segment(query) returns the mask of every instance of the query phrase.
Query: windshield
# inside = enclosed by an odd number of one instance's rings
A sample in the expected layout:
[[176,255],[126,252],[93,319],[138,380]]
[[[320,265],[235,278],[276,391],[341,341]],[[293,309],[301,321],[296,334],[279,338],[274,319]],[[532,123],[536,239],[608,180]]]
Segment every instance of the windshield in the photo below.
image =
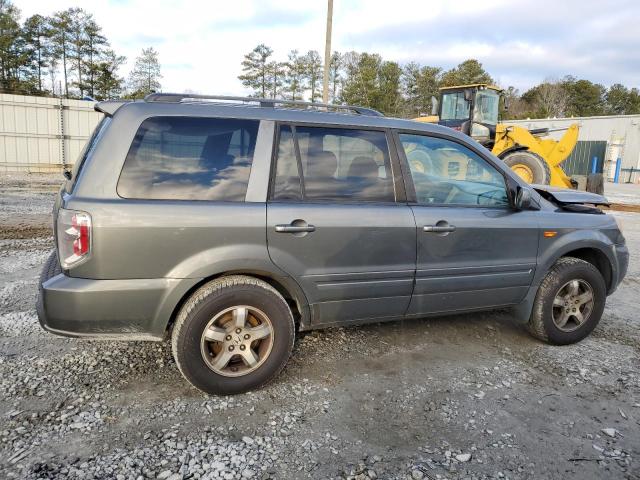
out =
[[493,90],[484,90],[476,92],[476,102],[474,112],[474,122],[486,124],[496,125],[498,120],[499,102],[499,93]]
[[469,102],[465,100],[463,91],[457,92],[445,93],[442,97],[442,107],[441,120],[467,120],[469,117]]

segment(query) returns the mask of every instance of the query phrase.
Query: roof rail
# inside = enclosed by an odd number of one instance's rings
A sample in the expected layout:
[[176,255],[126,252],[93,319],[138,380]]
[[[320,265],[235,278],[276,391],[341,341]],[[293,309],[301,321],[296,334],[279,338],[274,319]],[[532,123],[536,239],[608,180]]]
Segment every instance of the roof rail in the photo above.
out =
[[380,112],[374,109],[358,106],[330,104],[324,103],[301,101],[274,99],[255,98],[251,97],[225,96],[193,94],[161,93],[152,93],[145,96],[144,101],[149,102],[182,103],[196,102],[200,100],[215,100],[232,102],[253,103],[257,103],[261,107],[274,108],[278,105],[319,109],[326,109],[351,111],[357,114],[372,116],[385,116]]

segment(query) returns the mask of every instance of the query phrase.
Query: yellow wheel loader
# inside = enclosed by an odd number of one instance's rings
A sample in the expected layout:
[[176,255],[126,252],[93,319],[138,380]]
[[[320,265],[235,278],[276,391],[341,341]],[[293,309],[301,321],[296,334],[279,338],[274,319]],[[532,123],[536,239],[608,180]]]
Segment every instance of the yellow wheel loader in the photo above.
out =
[[433,98],[433,115],[416,118],[417,121],[441,124],[463,132],[488,148],[508,165],[522,178],[529,183],[548,185],[567,188],[576,188],[577,183],[566,175],[560,165],[571,153],[577,142],[579,129],[577,124],[571,125],[561,139],[557,141],[549,138],[541,138],[548,135],[549,129],[528,130],[519,126],[508,126],[498,122],[499,106],[502,89],[486,84],[466,85],[440,88],[440,101]]

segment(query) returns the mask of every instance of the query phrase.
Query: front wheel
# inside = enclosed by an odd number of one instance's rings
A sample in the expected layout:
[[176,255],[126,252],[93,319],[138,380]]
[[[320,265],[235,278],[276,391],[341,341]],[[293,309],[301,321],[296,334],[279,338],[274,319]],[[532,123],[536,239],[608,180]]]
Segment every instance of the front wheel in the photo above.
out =
[[529,322],[528,328],[532,335],[539,339],[552,344],[563,345],[578,342],[590,334],[599,322],[605,307],[606,293],[606,285],[601,273],[590,263],[580,259],[571,257],[564,257],[557,261],[543,280],[538,290]]
[[209,394],[236,394],[260,387],[272,379],[283,369],[292,351],[295,335],[294,321],[290,308],[280,293],[264,281],[252,277],[233,275],[214,280],[197,290],[182,307],[177,317],[172,334],[172,351],[179,369],[183,375],[193,386]]

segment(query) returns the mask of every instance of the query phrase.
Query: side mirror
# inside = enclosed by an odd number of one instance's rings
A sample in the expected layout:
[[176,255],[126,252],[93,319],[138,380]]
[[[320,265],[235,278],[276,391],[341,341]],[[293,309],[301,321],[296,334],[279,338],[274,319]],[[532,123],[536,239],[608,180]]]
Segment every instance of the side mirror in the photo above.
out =
[[465,89],[464,92],[464,98],[467,102],[471,102],[473,99],[473,90],[471,89]]
[[438,114],[438,100],[435,96],[431,96],[431,107],[432,105],[431,111],[431,115],[435,116],[436,115]]
[[514,204],[514,208],[517,210],[521,210],[528,209],[531,204],[531,190],[527,188],[518,187]]
[[510,102],[508,98],[506,97],[505,96],[503,102],[504,110],[507,111],[509,110]]

